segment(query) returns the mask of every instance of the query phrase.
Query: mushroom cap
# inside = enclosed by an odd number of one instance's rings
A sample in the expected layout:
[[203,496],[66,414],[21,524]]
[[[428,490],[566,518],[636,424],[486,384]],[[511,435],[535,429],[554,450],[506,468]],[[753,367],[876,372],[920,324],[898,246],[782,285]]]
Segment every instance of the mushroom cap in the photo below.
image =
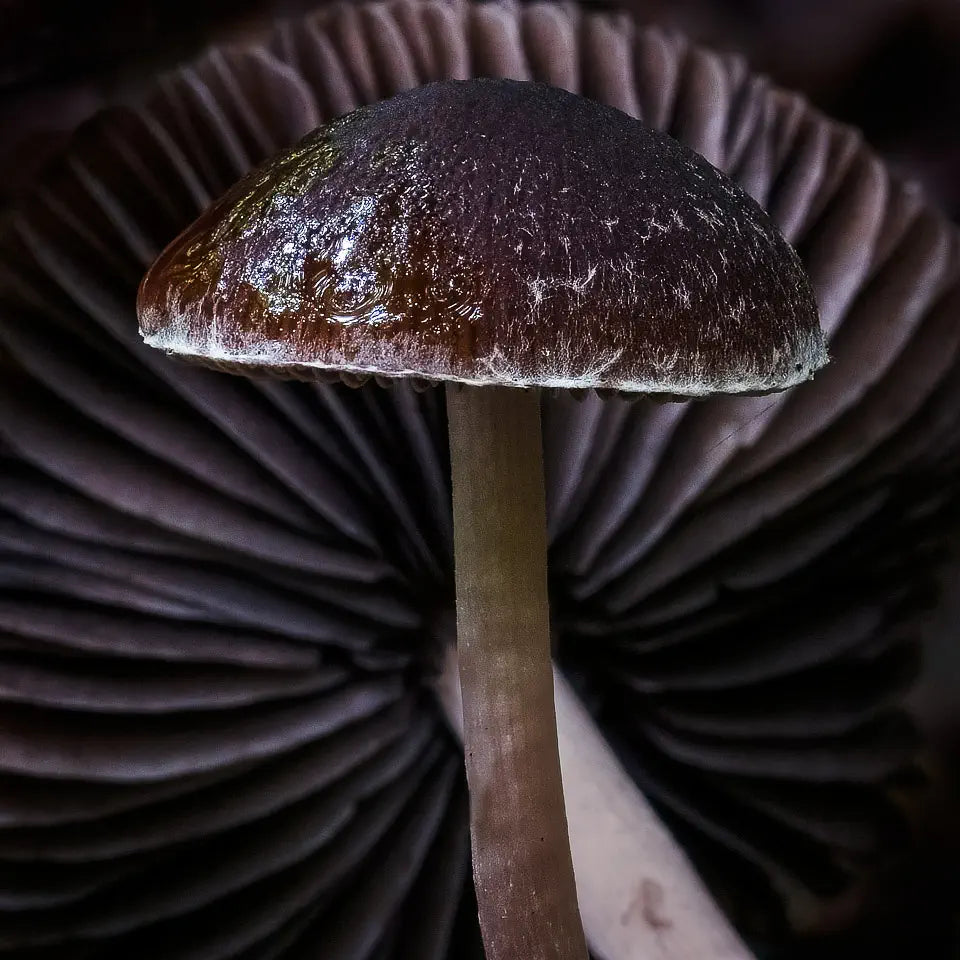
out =
[[771,391],[808,379],[827,360],[815,301],[799,259],[757,203],[699,155],[625,113],[545,84],[499,79],[436,82],[346,115],[313,133],[239,182],[164,251],[141,285],[138,307],[142,333],[148,345],[218,366],[309,378],[328,371],[517,386],[592,388],[686,396]]

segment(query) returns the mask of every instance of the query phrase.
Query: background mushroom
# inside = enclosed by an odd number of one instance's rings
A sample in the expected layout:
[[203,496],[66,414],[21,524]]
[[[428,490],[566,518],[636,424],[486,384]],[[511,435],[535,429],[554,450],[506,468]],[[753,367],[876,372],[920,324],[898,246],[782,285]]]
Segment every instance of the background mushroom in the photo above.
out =
[[[830,116],[863,128],[867,138],[897,168],[918,179],[956,219],[959,199],[955,188],[958,152],[956,95],[960,81],[954,53],[960,34],[960,20],[953,0],[839,0],[786,7],[772,0],[736,5],[720,0],[620,0],[610,5],[630,11],[643,23],[677,29],[700,44],[744,54],[754,70],[806,95]],[[205,45],[244,35],[279,16],[291,17],[317,5],[316,0],[242,0],[229,4],[214,0],[191,4],[153,0],[87,0],[80,12],[48,0],[9,0],[0,79],[0,118],[6,134],[0,149],[0,198],[4,201],[34,173],[67,131],[123,90],[177,61],[197,55]]]
[[772,214],[811,271],[835,360],[825,375],[785,400],[711,401],[690,409],[555,399],[544,413],[558,658],[642,785],[745,926],[778,937],[782,903],[799,926],[830,922],[851,879],[900,820],[883,787],[910,767],[916,748],[895,702],[912,669],[911,614],[926,592],[954,475],[956,236],[914,191],[896,184],[854,135],[747,73],[741,63],[635,27],[629,18],[551,8],[400,6],[332,9],[275,35],[271,50],[215,53],[170,77],[143,101],[100,116],[6,223],[2,240],[2,341],[14,365],[3,388],[4,676],[17,678],[3,698],[3,949],[52,956],[293,956],[321,937],[344,955],[470,955],[476,947],[457,756],[424,681],[448,630],[449,517],[423,508],[423,489],[447,497],[442,413],[433,395],[237,382],[174,366],[140,348],[132,306],[137,278],[162,245],[253,163],[332,115],[439,76],[536,76],[645,116],[732,173]]

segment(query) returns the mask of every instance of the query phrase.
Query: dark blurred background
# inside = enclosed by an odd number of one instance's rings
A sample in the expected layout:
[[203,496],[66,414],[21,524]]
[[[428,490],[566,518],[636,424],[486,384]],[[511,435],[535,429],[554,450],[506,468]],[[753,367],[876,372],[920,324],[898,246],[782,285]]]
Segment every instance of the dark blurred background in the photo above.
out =
[[[955,219],[960,218],[960,0],[625,0],[602,7],[631,9],[644,20],[676,28],[712,47],[742,52],[755,70],[769,75],[784,86],[802,91],[824,112],[863,129],[866,138],[902,176],[920,181],[933,201]],[[118,95],[130,93],[161,69],[196,53],[210,41],[254,33],[272,18],[298,13],[318,4],[313,0],[0,0],[0,207],[20,191],[77,124]],[[914,709],[934,744],[930,762],[944,786],[921,816],[922,834],[908,861],[895,864],[877,883],[863,919],[855,930],[800,946],[790,957],[960,958],[960,775],[960,652],[955,626],[960,620],[960,566],[945,579],[943,603],[929,622],[927,668],[913,699]]]

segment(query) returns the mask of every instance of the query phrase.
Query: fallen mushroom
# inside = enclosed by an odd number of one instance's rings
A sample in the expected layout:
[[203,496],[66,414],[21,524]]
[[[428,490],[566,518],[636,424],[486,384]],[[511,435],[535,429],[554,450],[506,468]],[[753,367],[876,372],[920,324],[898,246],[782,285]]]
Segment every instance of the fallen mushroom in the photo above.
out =
[[[899,824],[885,787],[916,755],[891,720],[910,669],[910,598],[929,575],[942,505],[953,435],[956,254],[952,233],[917,196],[894,182],[854,135],[747,73],[740,64],[636,27],[629,18],[552,8],[417,4],[340,6],[278,33],[274,53],[219,51],[168,79],[132,110],[112,110],[77,136],[66,160],[3,228],[2,339],[18,367],[2,386],[5,675],[28,648],[39,670],[3,697],[3,867],[17,883],[18,910],[2,913],[3,950],[43,947],[52,956],[228,957],[263,951],[286,957],[324,945],[337,956],[475,956],[476,919],[464,873],[461,788],[445,779],[455,760],[426,696],[434,653],[453,635],[426,600],[450,572],[442,510],[443,419],[434,394],[245,382],[171,364],[139,345],[130,305],[147,259],[253,163],[336,112],[436,77],[474,72],[539,77],[640,114],[679,137],[748,186],[802,252],[832,337],[833,364],[811,384],[781,398],[670,405],[546,397],[544,414],[558,662],[610,742],[742,926],[783,940],[782,909],[801,930],[821,922]],[[341,820],[363,778],[339,785],[335,770],[354,767],[350,741],[320,722],[323,698],[302,692],[317,657],[346,671],[336,695],[356,690],[352,746],[368,785],[354,820]],[[649,597],[614,607],[588,578],[616,556],[632,572],[655,571]],[[290,863],[277,855],[278,831],[301,837],[305,812],[322,804],[329,817]],[[253,730],[271,728],[260,757],[234,762]],[[905,508],[906,477],[928,486],[926,510]],[[329,546],[364,560],[331,577]],[[586,845],[603,825],[597,810],[575,828]],[[609,869],[585,878],[600,889],[627,879]],[[235,671],[237,661],[271,670],[267,677]],[[141,703],[122,680],[153,688]],[[83,689],[73,663],[98,687]],[[643,909],[625,916],[642,930]]]
[[[554,711],[547,573],[546,512],[540,436],[539,388],[601,389],[676,397],[775,390],[806,380],[826,361],[814,300],[796,256],[755,204],[697,156],[623,113],[551,87],[500,79],[435,83],[351,114],[320,129],[240,182],[164,251],[141,284],[137,307],[144,341],[175,356],[229,370],[287,376],[407,377],[445,382],[452,468],[458,647],[475,882],[488,958],[578,958],[586,955],[569,850]],[[698,955],[733,955],[735,947],[699,944]],[[655,877],[657,863],[635,865]]]

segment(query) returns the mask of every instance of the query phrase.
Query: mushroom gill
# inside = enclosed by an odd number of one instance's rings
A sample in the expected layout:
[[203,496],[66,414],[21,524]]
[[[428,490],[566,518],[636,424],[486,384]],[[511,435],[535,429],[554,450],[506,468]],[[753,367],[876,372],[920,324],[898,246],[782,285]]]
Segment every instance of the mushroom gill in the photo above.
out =
[[248,168],[334,115],[436,78],[486,75],[543,80],[624,109],[671,133],[731,175],[764,206],[801,255],[816,292],[834,361],[816,380],[784,396],[665,405],[594,396],[547,399],[543,416],[557,659],[620,755],[745,930],[780,939],[788,926],[813,929],[854,902],[858,878],[904,827],[896,796],[916,769],[918,742],[898,703],[915,667],[914,615],[927,601],[956,470],[958,237],[915,191],[895,181],[856,136],[727,58],[617,16],[565,7],[403,3],[336,6],[280,27],[260,46],[217,50],[163,78],[140,100],[106,110],[77,133],[61,159],[5,219],[0,237],[0,342],[10,361],[0,388],[0,955],[32,957],[296,958],[322,947],[323,957],[475,957],[479,946],[469,873],[462,761],[431,688],[451,638],[452,572],[445,414],[439,392],[240,380],[176,364],[141,346],[133,304],[140,275],[160,249]]

